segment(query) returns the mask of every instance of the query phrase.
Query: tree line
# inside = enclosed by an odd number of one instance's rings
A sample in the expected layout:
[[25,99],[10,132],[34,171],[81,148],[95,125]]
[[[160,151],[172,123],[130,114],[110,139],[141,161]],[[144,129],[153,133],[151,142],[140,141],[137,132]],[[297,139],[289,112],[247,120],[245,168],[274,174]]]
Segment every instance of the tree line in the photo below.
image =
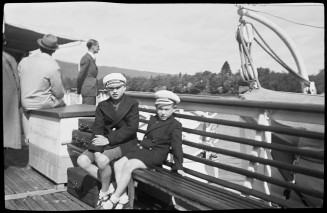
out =
[[[235,74],[232,73],[229,63],[226,61],[221,68],[220,72],[217,73],[209,71],[198,72],[193,75],[179,73],[178,75],[161,75],[149,78],[141,77],[135,77],[131,78],[127,76],[127,90],[131,91],[154,92],[160,89],[166,89],[180,94],[184,93],[193,94],[229,95],[239,94],[240,88],[248,87],[248,83],[243,81],[239,72]],[[290,73],[284,73],[274,72],[267,68],[257,68],[260,85],[264,88],[276,91],[280,91],[301,93],[302,91],[300,82]],[[317,89],[317,94],[325,93],[324,70],[323,68],[317,75],[308,76],[310,81],[314,81]],[[70,78],[62,80],[66,88],[72,88],[76,87],[76,79],[68,79]],[[98,80],[99,89],[104,89],[102,79]]]

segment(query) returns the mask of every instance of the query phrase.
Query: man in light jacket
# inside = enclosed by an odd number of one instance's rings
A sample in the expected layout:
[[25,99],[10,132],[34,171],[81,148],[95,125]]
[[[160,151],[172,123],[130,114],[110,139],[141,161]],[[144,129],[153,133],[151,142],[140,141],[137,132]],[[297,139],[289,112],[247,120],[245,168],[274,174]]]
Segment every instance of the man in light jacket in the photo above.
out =
[[64,96],[65,91],[61,79],[61,72],[59,64],[50,56],[58,49],[57,37],[47,33],[42,39],[38,39],[37,42],[41,51],[22,59],[18,66],[18,72],[20,80],[21,92],[21,102],[23,109],[23,126],[26,138],[28,138],[28,121],[29,117],[26,112],[33,109],[54,108],[66,105],[62,99]]

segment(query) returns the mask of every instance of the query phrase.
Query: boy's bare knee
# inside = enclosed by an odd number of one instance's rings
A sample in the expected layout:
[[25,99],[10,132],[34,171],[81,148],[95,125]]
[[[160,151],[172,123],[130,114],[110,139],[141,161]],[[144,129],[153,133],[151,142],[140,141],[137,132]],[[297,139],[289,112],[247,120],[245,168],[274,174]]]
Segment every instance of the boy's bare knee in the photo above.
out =
[[100,170],[101,169],[102,170],[106,168],[109,164],[109,159],[107,158],[100,158],[102,159],[98,159],[97,164]]
[[123,169],[125,171],[132,172],[134,170],[134,166],[132,162],[130,161],[128,161],[124,164]]
[[120,168],[120,164],[117,162],[115,163],[114,164],[114,169],[116,170]]
[[77,162],[78,166],[82,168],[85,168],[90,165],[91,161],[90,160],[87,156],[83,155],[82,155],[78,157]]
[[118,161],[114,163],[114,168],[115,170],[120,169],[123,165],[124,163],[120,161]]

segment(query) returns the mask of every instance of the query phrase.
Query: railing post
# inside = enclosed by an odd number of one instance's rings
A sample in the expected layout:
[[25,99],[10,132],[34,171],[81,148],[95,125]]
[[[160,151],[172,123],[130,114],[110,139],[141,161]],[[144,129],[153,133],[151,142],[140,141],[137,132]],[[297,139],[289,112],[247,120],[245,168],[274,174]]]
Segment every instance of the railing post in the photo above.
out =
[[[271,132],[257,130],[255,134],[255,140],[263,142],[271,143]],[[263,113],[259,114],[258,121],[256,122],[260,125],[270,126],[270,120],[268,116],[268,112],[266,109]],[[253,147],[252,152],[251,150],[250,155],[257,157],[260,157],[262,150],[263,152],[263,158],[268,159],[268,157],[267,150],[260,147]],[[249,162],[248,171],[255,172],[257,172],[259,164],[254,162]],[[254,179],[252,178],[246,177],[244,184],[245,187],[252,189],[254,181]],[[269,165],[264,165],[264,174],[269,177],[271,177],[271,169]],[[270,187],[267,182],[263,183],[264,190],[267,195],[270,195]],[[268,205],[271,205],[270,201]]]
[[82,104],[82,99],[83,99],[81,94],[79,94],[78,99],[78,104]]
[[67,96],[67,101],[66,105],[71,105],[71,101],[70,90],[67,90],[67,94],[66,92]]
[[[205,132],[213,132],[214,134],[215,125],[216,127],[219,125],[211,123],[203,122],[203,126],[202,130]],[[202,140],[205,145],[208,145],[214,147],[214,143],[218,143],[218,139],[211,138],[204,136],[203,135]],[[212,175],[212,174],[209,173],[213,173],[214,178],[215,177],[218,178],[219,173],[218,168],[214,167],[213,170],[213,171],[208,170],[208,168],[205,168],[205,170],[208,175]],[[211,115],[210,116],[208,112],[206,112],[201,115],[201,116],[207,118],[214,118],[217,114],[218,113],[214,113]],[[211,160],[212,152],[204,151],[205,155],[205,158]]]
[[64,97],[62,99],[66,105],[70,105],[70,94],[69,90],[65,90]]

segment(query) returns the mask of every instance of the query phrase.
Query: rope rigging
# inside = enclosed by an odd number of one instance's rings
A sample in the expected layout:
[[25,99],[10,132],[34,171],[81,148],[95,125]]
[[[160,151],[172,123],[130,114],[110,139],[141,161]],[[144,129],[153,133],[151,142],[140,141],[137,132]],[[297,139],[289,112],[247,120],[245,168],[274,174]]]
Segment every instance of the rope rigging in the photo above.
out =
[[[254,88],[260,87],[257,70],[254,64],[254,62],[251,56],[251,49],[253,40],[266,52],[277,62],[289,72],[297,78],[302,84],[306,86],[306,90],[305,93],[316,94],[316,90],[313,82],[311,82],[296,72],[285,63],[266,42],[255,27],[254,27],[252,23],[247,22],[243,19],[242,15],[239,20],[240,23],[237,30],[236,35],[236,39],[239,45],[240,56],[241,60],[241,66],[240,73],[243,81],[248,82],[250,85],[254,83]],[[262,43],[253,35],[256,33],[260,39],[261,39]]]
[[282,20],[295,24],[309,27],[321,29],[326,29],[323,27],[319,26],[315,26],[307,24],[296,22],[282,17],[275,15],[274,15],[270,13],[256,10],[247,8],[247,10],[255,12],[257,12],[269,15]]
[[[244,24],[241,23],[238,28],[236,36],[236,38],[239,44],[240,55],[241,59],[241,71],[240,71],[242,79],[246,82],[253,82],[255,85],[255,87],[260,87],[260,82],[259,84],[258,78],[257,71],[252,58],[251,53],[252,41],[254,37],[253,32],[251,28],[253,26]],[[248,32],[247,33],[245,38],[244,31]]]
[[297,77],[300,81],[308,86],[310,85],[310,81],[307,80],[301,76],[287,65],[272,49],[266,42],[255,27],[252,24],[252,27],[255,31],[256,33],[262,41],[267,47],[270,50],[267,50],[255,37],[254,39],[266,52],[280,64],[288,71],[290,72]]

